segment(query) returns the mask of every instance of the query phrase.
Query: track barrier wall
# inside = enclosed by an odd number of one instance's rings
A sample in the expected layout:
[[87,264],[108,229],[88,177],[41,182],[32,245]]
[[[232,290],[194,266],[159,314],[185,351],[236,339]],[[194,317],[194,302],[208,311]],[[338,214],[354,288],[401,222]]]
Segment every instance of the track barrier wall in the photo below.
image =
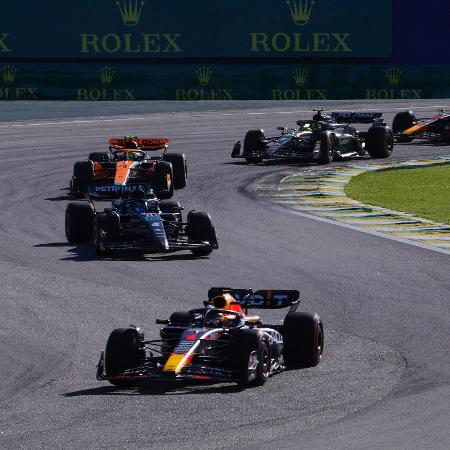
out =
[[192,2],[153,0],[106,0],[67,2],[43,0],[37,3],[10,2],[2,7],[0,22],[0,99],[138,100],[142,99],[173,100],[227,100],[258,99],[281,100],[366,99],[409,99],[450,97],[450,1],[435,0],[424,8],[422,2],[409,0],[199,0]]

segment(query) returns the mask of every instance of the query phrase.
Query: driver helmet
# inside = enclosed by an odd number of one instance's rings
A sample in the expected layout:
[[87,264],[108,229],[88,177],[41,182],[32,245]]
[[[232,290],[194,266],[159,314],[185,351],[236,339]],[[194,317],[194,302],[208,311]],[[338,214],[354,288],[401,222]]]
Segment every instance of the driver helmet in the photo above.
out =
[[128,152],[127,155],[129,160],[130,160],[134,161],[139,159],[140,155],[140,153],[138,152]]
[[147,210],[146,204],[145,200],[136,200],[134,203],[133,208],[133,212],[136,214],[142,214],[146,212]]
[[137,141],[131,140],[131,139],[127,141],[125,145],[125,148],[130,149],[138,149],[138,145]]
[[209,313],[206,319],[205,326],[211,328],[219,328],[224,326],[224,315],[221,313]]

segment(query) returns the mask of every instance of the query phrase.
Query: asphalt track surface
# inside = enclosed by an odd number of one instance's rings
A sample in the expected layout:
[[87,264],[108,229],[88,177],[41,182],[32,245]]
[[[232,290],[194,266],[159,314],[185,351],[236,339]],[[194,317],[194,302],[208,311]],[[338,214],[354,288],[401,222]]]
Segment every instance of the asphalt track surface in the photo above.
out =
[[[229,159],[231,145],[249,129],[259,127],[267,130],[310,116],[311,105],[304,103],[251,105],[239,104],[177,107],[173,114],[148,104],[97,105],[33,103],[2,104],[0,178],[0,302],[0,448],[173,448],[444,449],[450,446],[450,357],[450,260],[448,255],[272,209],[269,204],[254,199],[243,189],[255,178],[287,167],[282,164],[246,165]],[[232,384],[186,387],[163,391],[146,385],[140,389],[121,390],[95,380],[95,364],[111,329],[132,324],[142,325],[147,337],[158,336],[154,318],[168,316],[172,311],[198,307],[213,284],[237,287],[300,289],[303,310],[320,313],[326,328],[325,356],[318,368],[286,372],[272,378],[264,387],[242,390]],[[171,137],[173,151],[186,152],[189,165],[188,188],[175,194],[187,209],[209,210],[216,225],[220,247],[207,258],[194,259],[187,253],[153,256],[130,255],[100,260],[93,258],[88,247],[67,245],[64,234],[64,212],[67,202],[67,187],[74,162],[105,146],[108,137],[128,134]],[[450,154],[450,146],[397,145],[391,158],[404,159]],[[383,109],[389,123],[401,104],[333,103],[331,109]],[[447,100],[417,103],[423,115],[430,115]],[[262,316],[270,320],[281,317],[279,312],[268,312]]]

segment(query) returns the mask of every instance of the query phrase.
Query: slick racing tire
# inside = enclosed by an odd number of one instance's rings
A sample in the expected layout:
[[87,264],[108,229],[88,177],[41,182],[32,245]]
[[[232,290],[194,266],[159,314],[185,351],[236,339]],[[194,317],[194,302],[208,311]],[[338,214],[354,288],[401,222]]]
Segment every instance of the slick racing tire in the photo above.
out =
[[266,145],[264,132],[261,128],[256,130],[249,130],[246,134],[244,140],[244,144],[243,153],[245,160],[249,163],[259,163],[263,161],[262,153],[264,150]]
[[93,206],[89,203],[74,202],[76,203],[69,203],[66,209],[65,216],[65,232],[68,242],[72,244],[85,243],[89,242],[92,234],[93,225],[95,214]]
[[156,189],[155,193],[159,199],[167,199],[172,198],[174,191],[174,183],[173,168],[172,164],[166,161],[158,161],[156,164],[154,178]]
[[260,386],[266,383],[270,376],[271,364],[271,359],[268,340],[262,331],[255,329],[246,329],[241,331],[235,336],[232,349],[232,365],[233,371],[236,375],[238,384],[245,387]]
[[396,135],[410,128],[415,124],[417,120],[415,116],[412,111],[403,111],[396,114],[393,120],[392,129],[393,134]]
[[74,174],[75,184],[79,192],[83,193],[87,185],[93,181],[95,176],[94,171],[94,165],[92,161],[82,161],[74,163]]
[[[140,335],[136,329],[132,328],[122,328],[113,330],[110,335],[107,342],[104,355],[104,369],[107,377],[117,376],[127,370],[138,366],[144,362],[145,356],[145,352],[142,347],[141,343],[144,335]],[[133,384],[132,382],[123,380],[110,380],[110,383],[117,386],[129,386]]]
[[294,312],[286,315],[282,329],[282,333],[284,341],[283,356],[285,364],[288,368],[314,367],[319,363],[323,355],[324,339],[323,325],[320,317],[316,314],[311,314],[299,312]]
[[365,149],[366,148],[368,154],[373,158],[386,158],[390,156],[393,150],[394,142],[393,134],[391,129],[387,127],[381,126],[372,126],[367,132]]
[[319,133],[320,147],[320,155],[317,161],[318,165],[323,165],[331,163],[333,159],[334,149],[333,145],[333,141],[330,133],[325,132],[323,133]]
[[187,217],[187,234],[190,241],[208,242],[211,246],[207,248],[202,248],[192,249],[191,251],[194,256],[205,256],[211,253],[213,245],[217,248],[217,239],[215,229],[212,223],[210,215],[206,212],[190,211]]
[[184,154],[178,153],[166,153],[163,157],[163,161],[171,163],[173,168],[173,183],[175,189],[181,189],[186,186],[187,178],[187,167],[186,158]]
[[120,236],[120,219],[118,214],[112,213],[98,213],[95,218],[94,222],[92,239],[92,243],[94,251],[99,256],[106,253],[101,244],[106,240],[113,242],[119,241]]
[[111,160],[111,154],[107,152],[93,152],[89,154],[88,158],[90,161],[97,162],[110,162]]

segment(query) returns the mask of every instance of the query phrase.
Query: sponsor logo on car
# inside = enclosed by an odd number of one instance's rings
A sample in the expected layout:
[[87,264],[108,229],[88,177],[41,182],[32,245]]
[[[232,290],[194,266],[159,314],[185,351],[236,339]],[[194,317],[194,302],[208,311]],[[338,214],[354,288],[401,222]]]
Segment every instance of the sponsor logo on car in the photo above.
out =
[[141,190],[143,190],[147,187],[144,185],[98,185],[93,188],[95,193],[126,193],[135,192]]

